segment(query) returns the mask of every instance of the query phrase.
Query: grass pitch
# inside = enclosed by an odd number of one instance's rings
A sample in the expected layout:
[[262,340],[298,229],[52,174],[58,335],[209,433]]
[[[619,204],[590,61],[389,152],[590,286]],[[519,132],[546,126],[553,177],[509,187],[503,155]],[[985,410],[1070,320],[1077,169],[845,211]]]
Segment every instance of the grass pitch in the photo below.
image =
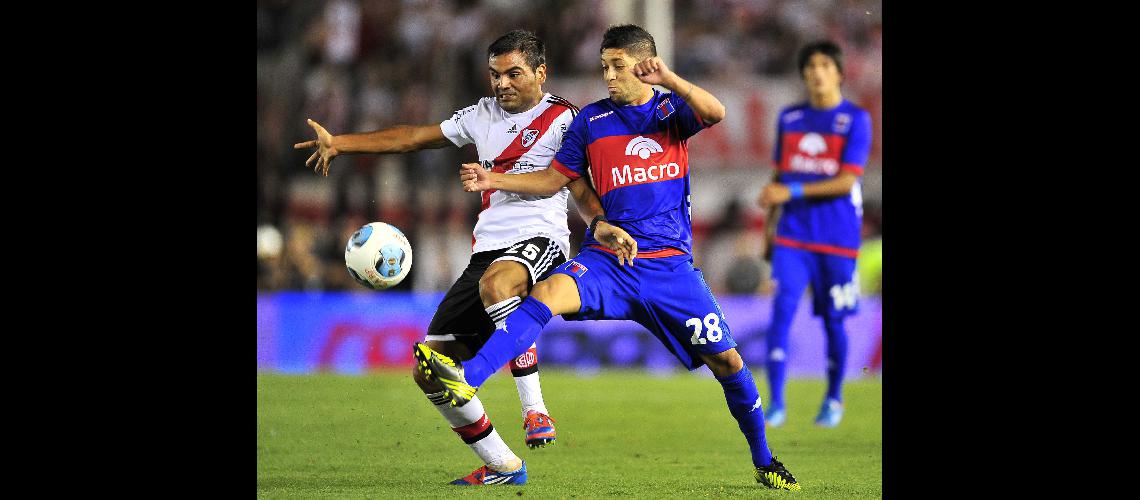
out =
[[[525,446],[517,392],[508,371],[495,374],[478,393],[495,428],[517,455],[527,461],[529,482],[521,486],[462,487],[445,484],[478,468],[482,463],[448,426],[411,380],[409,369],[358,376],[257,374],[257,482],[259,498],[433,498],[463,496],[562,498],[620,497],[653,499],[660,498],[729,497],[882,498],[882,383],[875,379],[849,380],[845,386],[846,415],[839,428],[823,429],[812,424],[826,387],[823,380],[791,380],[787,388],[788,418],[783,427],[767,430],[768,444],[804,487],[802,492],[767,490],[754,481],[748,447],[727,409],[720,385],[704,370],[659,377],[642,371],[603,371],[593,376],[545,368],[541,374],[544,398],[557,423],[558,439],[554,446],[532,450]],[[763,397],[769,393],[762,372],[753,371]]]

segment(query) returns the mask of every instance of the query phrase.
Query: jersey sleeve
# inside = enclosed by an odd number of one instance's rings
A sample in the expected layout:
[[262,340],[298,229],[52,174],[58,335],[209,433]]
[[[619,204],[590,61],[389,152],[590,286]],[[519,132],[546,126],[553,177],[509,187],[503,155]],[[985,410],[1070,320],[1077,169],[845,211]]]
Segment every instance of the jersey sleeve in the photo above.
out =
[[561,146],[550,166],[573,181],[587,173],[588,161],[586,150],[588,143],[585,114],[579,112],[570,123],[566,131],[562,135]]
[[672,93],[670,99],[671,103],[675,103],[677,117],[676,118],[682,139],[687,139],[707,127],[701,119],[688,103],[676,93]]
[[862,110],[856,117],[849,133],[841,160],[840,171],[849,171],[859,175],[863,175],[864,167],[869,157],[871,141],[871,131],[870,114]]
[[451,141],[456,146],[461,147],[474,142],[473,136],[470,132],[471,128],[471,123],[477,115],[477,111],[478,103],[456,111],[451,118],[440,123],[440,127],[443,135]]

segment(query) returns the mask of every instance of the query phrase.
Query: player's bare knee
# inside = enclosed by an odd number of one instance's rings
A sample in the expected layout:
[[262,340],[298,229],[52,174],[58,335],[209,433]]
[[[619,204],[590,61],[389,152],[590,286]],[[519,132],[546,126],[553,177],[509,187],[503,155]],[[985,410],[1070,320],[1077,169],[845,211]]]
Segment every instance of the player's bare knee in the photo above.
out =
[[571,278],[563,274],[553,274],[544,280],[537,283],[531,292],[531,296],[548,307],[554,315],[578,312],[581,307],[580,298],[576,282]]
[[711,355],[702,355],[703,359],[715,376],[720,377],[726,377],[737,373],[744,367],[744,363],[738,352],[735,348],[731,348],[723,352]]
[[489,272],[482,277],[479,282],[479,292],[481,300],[486,307],[496,304],[511,297],[518,296],[525,296],[526,292],[526,283],[518,280],[506,273],[491,273]]

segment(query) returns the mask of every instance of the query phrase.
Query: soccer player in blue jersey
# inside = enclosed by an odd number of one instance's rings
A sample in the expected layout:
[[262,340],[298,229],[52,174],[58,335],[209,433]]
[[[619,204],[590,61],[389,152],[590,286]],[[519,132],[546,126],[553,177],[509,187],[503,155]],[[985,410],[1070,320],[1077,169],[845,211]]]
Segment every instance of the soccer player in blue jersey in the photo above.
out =
[[[690,187],[687,141],[696,133],[724,119],[725,107],[714,95],[675,74],[657,55],[652,35],[636,25],[620,25],[606,30],[601,46],[602,75],[610,96],[584,107],[572,122],[549,170],[508,176],[486,171],[477,164],[464,164],[459,171],[466,191],[502,190],[528,194],[550,194],[577,178],[590,175],[606,215],[592,220],[579,254],[558,267],[542,281],[472,358],[461,363],[437,354],[422,343],[414,346],[418,367],[449,390],[454,404],[463,405],[499,366],[528,348],[555,313],[569,320],[633,320],[648,328],[690,371],[707,364],[723,389],[729,409],[748,442],[757,481],[770,488],[800,490],[798,482],[770,452],[766,441],[761,400],[752,375],[738,353],[728,323],[699,270],[693,266],[689,195]],[[594,239],[603,224],[621,227],[636,241],[628,259],[607,250]],[[672,92],[666,94],[651,87],[658,84]]]
[[855,270],[860,241],[862,202],[859,180],[869,154],[871,139],[870,114],[842,97],[840,89],[843,73],[842,51],[834,42],[823,41],[806,45],[799,53],[798,66],[808,91],[809,101],[783,109],[779,116],[774,157],[776,169],[772,182],[763,188],[758,201],[769,213],[769,244],[773,278],[777,288],[767,340],[768,344],[767,375],[771,391],[766,418],[769,425],[780,426],[786,419],[784,392],[789,329],[799,301],[807,287],[811,286],[814,315],[822,317],[827,337],[827,392],[815,424],[832,428],[840,423],[843,414],[842,385],[847,353],[847,339],[843,319],[857,311],[858,287]]

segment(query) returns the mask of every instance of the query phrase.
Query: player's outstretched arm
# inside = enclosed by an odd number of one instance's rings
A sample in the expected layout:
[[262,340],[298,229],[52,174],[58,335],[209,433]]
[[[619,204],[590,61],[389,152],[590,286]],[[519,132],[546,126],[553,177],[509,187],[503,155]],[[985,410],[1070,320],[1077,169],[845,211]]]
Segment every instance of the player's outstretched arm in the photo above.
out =
[[332,160],[339,154],[347,154],[370,153],[374,154],[393,153],[403,153],[425,149],[442,148],[453,144],[444,135],[439,125],[400,125],[372,132],[352,134],[331,135],[318,123],[310,119],[306,122],[312,126],[317,135],[317,139],[294,144],[294,149],[303,149],[317,146],[317,151],[306,161],[306,165],[322,172],[326,177]]
[[540,171],[521,174],[507,174],[487,171],[479,163],[465,163],[459,167],[460,179],[464,190],[468,192],[475,192],[491,190],[497,190],[508,191],[522,194],[550,196],[556,193],[570,182],[570,179],[553,168],[547,168]]
[[[637,242],[621,228],[604,221],[599,221],[594,230],[594,239],[618,255],[619,265],[623,265],[627,261],[632,265],[637,253]],[[569,184],[568,188],[573,196],[581,217],[588,224],[592,223],[596,217],[604,216],[604,210],[596,193],[590,185],[586,177],[580,177]]]
[[683,98],[707,126],[717,123],[724,119],[726,111],[725,107],[714,95],[675,74],[659,57],[655,56],[637,63],[632,70],[641,81],[653,85],[660,85]]

